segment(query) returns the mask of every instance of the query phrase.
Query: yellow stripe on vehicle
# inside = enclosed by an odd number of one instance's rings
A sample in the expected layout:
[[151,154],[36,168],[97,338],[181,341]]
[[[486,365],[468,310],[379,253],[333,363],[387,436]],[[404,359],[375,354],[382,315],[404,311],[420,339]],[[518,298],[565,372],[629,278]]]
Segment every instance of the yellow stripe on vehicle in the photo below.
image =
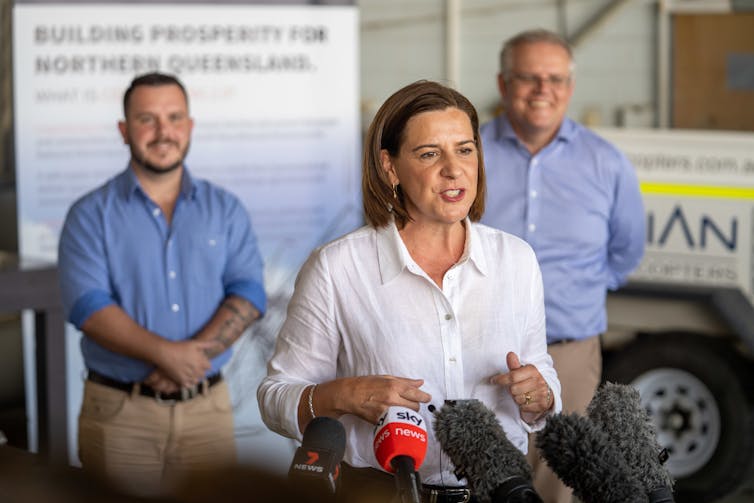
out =
[[648,195],[659,195],[678,196],[708,198],[747,199],[754,199],[754,188],[735,187],[727,186],[710,186],[688,185],[650,182],[640,182],[641,192]]

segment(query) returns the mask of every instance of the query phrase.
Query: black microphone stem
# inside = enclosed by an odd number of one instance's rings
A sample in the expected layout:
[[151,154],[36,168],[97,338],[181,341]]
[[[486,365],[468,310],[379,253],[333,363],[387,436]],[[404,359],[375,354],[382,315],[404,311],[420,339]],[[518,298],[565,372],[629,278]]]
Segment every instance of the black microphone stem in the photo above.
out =
[[662,487],[657,487],[650,491],[648,495],[649,499],[649,503],[674,503],[673,495],[671,487],[664,486]]
[[414,460],[410,456],[401,455],[393,457],[391,464],[395,472],[395,477],[398,495],[400,503],[421,503],[421,498],[419,489],[421,482],[418,474],[415,469]]
[[512,476],[497,487],[493,492],[491,500],[494,503],[543,503],[542,500],[532,487],[531,482],[520,476]]

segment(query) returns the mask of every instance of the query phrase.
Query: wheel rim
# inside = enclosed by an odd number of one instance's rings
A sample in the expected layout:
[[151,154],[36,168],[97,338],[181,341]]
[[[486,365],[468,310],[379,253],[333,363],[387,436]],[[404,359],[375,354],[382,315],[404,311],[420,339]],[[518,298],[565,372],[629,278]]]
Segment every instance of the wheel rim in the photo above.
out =
[[682,478],[698,471],[711,459],[719,442],[721,426],[719,408],[713,395],[705,384],[693,375],[683,370],[672,368],[658,368],[645,373],[636,378],[631,384],[640,392],[642,405],[649,415],[657,431],[658,443],[668,450],[669,456],[665,466],[673,477]]

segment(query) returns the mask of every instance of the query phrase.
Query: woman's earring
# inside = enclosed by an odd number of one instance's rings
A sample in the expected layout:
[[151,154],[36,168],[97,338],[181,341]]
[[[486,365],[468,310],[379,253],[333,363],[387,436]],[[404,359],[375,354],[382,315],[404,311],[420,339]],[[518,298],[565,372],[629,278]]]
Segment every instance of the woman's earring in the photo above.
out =
[[397,184],[392,186],[393,197],[396,201],[398,199],[397,190],[397,186],[398,186]]

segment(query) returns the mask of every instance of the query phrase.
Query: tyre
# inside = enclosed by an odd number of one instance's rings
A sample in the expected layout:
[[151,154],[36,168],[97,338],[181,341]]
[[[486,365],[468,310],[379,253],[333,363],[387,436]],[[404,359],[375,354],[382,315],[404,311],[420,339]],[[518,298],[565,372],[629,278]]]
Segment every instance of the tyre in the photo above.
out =
[[740,357],[719,340],[692,334],[671,333],[660,335],[642,335],[627,346],[605,357],[603,380],[631,384],[639,390],[642,402],[656,428],[658,441],[670,454],[665,466],[676,481],[674,489],[676,502],[712,502],[738,489],[748,478],[754,459],[754,414],[744,387],[751,379],[750,371]]

